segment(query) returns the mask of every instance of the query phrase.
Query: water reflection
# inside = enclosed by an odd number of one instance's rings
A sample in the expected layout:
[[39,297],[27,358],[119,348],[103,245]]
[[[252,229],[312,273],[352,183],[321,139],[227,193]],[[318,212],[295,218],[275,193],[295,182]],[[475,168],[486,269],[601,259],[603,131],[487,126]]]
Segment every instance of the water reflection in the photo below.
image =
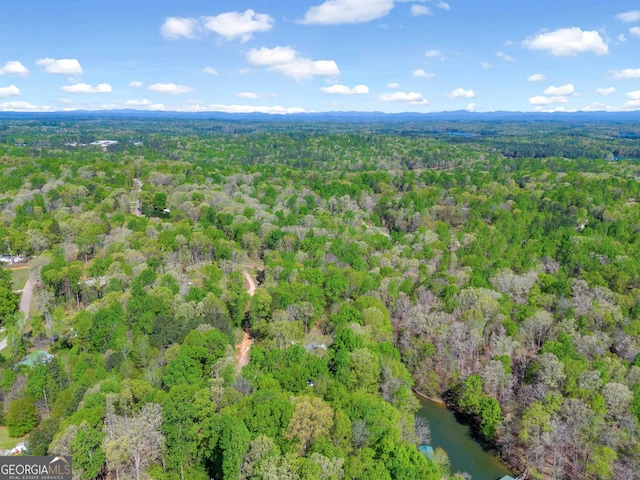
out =
[[515,475],[496,457],[490,452],[483,449],[482,445],[472,437],[470,428],[466,425],[458,423],[453,413],[441,405],[423,398],[419,398],[421,405],[418,415],[429,420],[433,448],[440,447],[446,450],[450,459],[452,472],[460,471],[469,473],[474,480],[496,480],[505,475]]

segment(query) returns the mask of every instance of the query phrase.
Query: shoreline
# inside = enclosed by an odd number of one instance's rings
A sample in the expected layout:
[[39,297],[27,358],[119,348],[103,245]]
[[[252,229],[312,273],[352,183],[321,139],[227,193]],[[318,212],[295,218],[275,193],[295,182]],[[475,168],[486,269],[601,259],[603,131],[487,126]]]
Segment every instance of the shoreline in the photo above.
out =
[[446,407],[446,405],[444,401],[439,397],[431,397],[416,389],[417,388],[412,388],[412,391],[418,396],[437,404]]

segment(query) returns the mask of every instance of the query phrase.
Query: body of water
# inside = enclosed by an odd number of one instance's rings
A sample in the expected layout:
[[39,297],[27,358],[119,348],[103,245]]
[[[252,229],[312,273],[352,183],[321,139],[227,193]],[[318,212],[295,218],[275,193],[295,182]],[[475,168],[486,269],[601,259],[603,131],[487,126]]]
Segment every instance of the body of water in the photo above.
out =
[[472,475],[473,480],[496,480],[505,475],[516,476],[493,453],[484,449],[472,436],[470,427],[462,424],[457,421],[453,413],[444,406],[420,397],[421,408],[417,415],[427,419],[430,425],[432,442],[431,444],[434,448],[441,447],[446,451],[449,456],[452,474],[458,471],[468,473]]

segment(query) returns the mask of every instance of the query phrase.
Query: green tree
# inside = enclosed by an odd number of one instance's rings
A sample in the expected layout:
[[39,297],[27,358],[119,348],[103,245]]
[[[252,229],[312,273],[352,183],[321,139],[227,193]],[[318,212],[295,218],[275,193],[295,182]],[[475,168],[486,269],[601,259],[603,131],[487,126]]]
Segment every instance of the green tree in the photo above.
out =
[[294,399],[295,407],[285,435],[288,438],[297,440],[299,443],[299,453],[301,454],[307,451],[314,441],[329,434],[334,424],[334,417],[332,408],[320,398],[314,397],[302,396]]
[[20,437],[28,433],[35,428],[39,421],[39,414],[33,400],[29,397],[24,397],[10,402],[6,417],[6,422],[8,429],[9,436],[14,437]]

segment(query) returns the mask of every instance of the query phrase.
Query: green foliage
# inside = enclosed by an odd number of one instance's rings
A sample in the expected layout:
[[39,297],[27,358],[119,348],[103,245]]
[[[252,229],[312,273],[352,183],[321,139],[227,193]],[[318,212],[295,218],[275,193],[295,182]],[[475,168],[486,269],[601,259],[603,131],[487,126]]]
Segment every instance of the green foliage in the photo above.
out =
[[5,420],[9,433],[10,437],[20,437],[28,433],[34,429],[39,422],[40,419],[38,411],[32,398],[27,397],[12,400],[9,404]]

